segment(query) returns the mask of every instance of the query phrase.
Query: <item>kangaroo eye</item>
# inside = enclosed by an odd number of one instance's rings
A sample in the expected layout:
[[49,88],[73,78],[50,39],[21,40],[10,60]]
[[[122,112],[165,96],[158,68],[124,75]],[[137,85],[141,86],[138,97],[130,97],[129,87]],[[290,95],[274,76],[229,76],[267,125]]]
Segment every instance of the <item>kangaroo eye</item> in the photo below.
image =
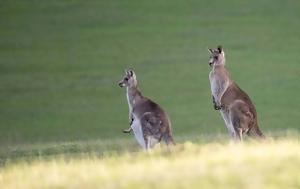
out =
[[213,57],[217,60],[218,60],[218,56]]
[[128,81],[128,78],[123,79],[126,81]]

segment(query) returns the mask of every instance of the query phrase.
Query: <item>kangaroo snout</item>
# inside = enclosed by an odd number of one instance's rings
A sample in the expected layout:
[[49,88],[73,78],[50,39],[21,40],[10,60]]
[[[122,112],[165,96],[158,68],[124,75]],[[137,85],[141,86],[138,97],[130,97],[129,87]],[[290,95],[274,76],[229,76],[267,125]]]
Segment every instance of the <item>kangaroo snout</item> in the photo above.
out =
[[121,81],[119,81],[118,84],[120,87],[124,87],[124,83]]

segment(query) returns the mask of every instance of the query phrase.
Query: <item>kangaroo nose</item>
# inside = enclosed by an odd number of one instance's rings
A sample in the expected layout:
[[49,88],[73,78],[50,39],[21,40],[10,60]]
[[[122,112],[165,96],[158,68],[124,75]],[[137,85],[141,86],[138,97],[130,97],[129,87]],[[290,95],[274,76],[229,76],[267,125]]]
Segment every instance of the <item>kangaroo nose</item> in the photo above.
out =
[[121,87],[123,87],[123,83],[121,82],[120,82],[117,84]]

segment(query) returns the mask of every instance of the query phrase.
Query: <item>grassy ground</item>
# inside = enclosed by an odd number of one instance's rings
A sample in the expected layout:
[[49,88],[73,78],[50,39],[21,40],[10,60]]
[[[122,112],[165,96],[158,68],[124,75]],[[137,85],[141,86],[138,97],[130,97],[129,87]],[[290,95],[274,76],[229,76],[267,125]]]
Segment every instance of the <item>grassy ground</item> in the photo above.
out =
[[[53,188],[75,188],[79,182],[91,188],[96,187],[102,184],[107,188],[121,187],[126,188],[157,186],[160,182],[166,188],[188,188],[188,183],[206,186],[211,189],[214,182],[217,189],[225,183],[232,182],[233,186],[247,188],[254,179],[255,188],[272,188],[276,184],[283,186],[284,182],[295,188],[299,186],[299,181],[293,179],[299,174],[294,170],[299,167],[299,155],[298,150],[300,105],[298,97],[300,92],[300,43],[299,32],[300,1],[261,0],[243,1],[190,0],[184,1],[174,0],[158,1],[135,0],[127,1],[92,0],[82,1],[78,0],[28,1],[1,0],[0,5],[0,88],[0,185],[9,188],[18,188],[20,183],[24,183],[24,188],[39,188],[43,186]],[[233,78],[251,97],[257,108],[260,126],[267,135],[274,138],[282,137],[286,138],[266,145],[248,144],[238,146],[235,153],[240,155],[231,159],[225,155],[233,151],[233,145],[228,145],[225,126],[219,114],[212,107],[208,75],[209,71],[207,47],[214,47],[219,44],[223,45],[227,58],[227,66]],[[128,127],[128,109],[124,90],[117,87],[117,82],[122,76],[126,67],[135,69],[143,93],[163,106],[171,116],[175,140],[181,144],[187,141],[194,142],[191,148],[177,149],[176,154],[166,155],[162,152],[152,155],[135,154],[140,148],[131,135],[122,135],[121,130]],[[132,165],[132,171],[152,173],[174,165],[171,172],[165,175],[154,175],[144,181],[150,185],[140,186],[145,174],[130,178],[120,176],[124,167],[129,169]],[[188,171],[192,165],[200,166],[189,179]],[[103,157],[107,153],[124,154],[119,156]],[[119,179],[116,185],[110,186],[110,179]],[[153,166],[154,160],[160,162],[162,167]],[[24,182],[13,182],[14,174],[16,179],[24,179]],[[258,155],[254,149],[267,152]],[[125,164],[140,158],[136,164]],[[205,154],[210,147],[217,150]],[[291,149],[285,153],[279,153],[279,150]],[[178,186],[178,178],[185,178]],[[38,178],[42,182],[29,182]],[[60,167],[65,171],[59,176]],[[258,171],[259,177],[251,177]],[[242,174],[237,174],[240,166]],[[71,177],[73,182],[66,184]],[[45,171],[50,165],[50,172]],[[278,178],[275,173],[282,173]],[[286,179],[285,174],[292,176]],[[162,178],[161,182],[153,181]],[[128,184],[123,179],[129,179]],[[218,145],[211,144],[219,141]]]
[[0,4],[0,83],[0,140],[2,144],[11,144],[83,140],[114,139],[126,137],[120,131],[128,126],[127,115],[128,109],[124,90],[119,88],[116,84],[123,74],[124,69],[130,67],[135,69],[144,94],[161,104],[169,113],[173,123],[175,139],[179,135],[227,133],[220,115],[212,107],[208,79],[209,68],[207,48],[222,44],[227,55],[227,65],[237,83],[249,93],[257,107],[261,129],[267,132],[289,129],[299,130],[300,103],[298,99],[300,78],[299,31],[300,25],[298,20],[300,3],[293,0],[283,1],[263,0],[246,2],[233,0],[226,1],[150,1],[100,1],[96,0],[82,1],[77,0],[71,1],[17,1],[3,0]]
[[159,188],[162,189],[186,188],[190,189],[203,188],[242,189],[255,188],[259,189],[264,188],[270,188],[274,189],[278,188],[300,188],[300,183],[299,179],[300,175],[300,154],[299,139],[290,139],[286,140],[270,141],[262,143],[247,143],[241,144],[227,143],[223,144],[219,143],[213,143],[201,145],[196,145],[189,142],[166,151],[167,150],[157,149],[148,153],[123,153],[123,155],[107,155],[101,158],[93,154],[83,154],[79,157],[71,157],[61,156],[54,159],[41,159],[28,163],[23,161],[18,163],[8,164],[0,171],[0,181],[1,187],[8,189],[17,188],[29,189],[52,188],[58,188],[63,189],[72,188],[92,188],[113,189],[117,188],[132,189],[136,188],[151,189]]

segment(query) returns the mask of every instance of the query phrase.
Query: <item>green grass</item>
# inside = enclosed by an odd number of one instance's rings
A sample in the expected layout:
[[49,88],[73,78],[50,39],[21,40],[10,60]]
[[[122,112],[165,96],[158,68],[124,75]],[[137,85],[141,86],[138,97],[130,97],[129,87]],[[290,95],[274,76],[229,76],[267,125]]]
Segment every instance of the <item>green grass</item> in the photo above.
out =
[[127,115],[128,109],[124,90],[119,88],[116,83],[122,77],[124,68],[135,68],[143,93],[159,103],[169,112],[173,125],[175,138],[180,135],[227,133],[220,115],[212,108],[208,78],[209,69],[207,48],[222,44],[227,55],[227,65],[233,77],[241,87],[247,91],[256,105],[262,130],[268,132],[292,129],[299,131],[300,104],[298,98],[300,90],[299,41],[298,33],[300,26],[298,22],[300,3],[294,0],[282,1],[265,0],[248,2],[232,0],[222,2],[193,0],[185,1],[100,1],[96,0],[82,1],[77,0],[71,1],[13,1],[3,0],[0,4],[0,83],[0,140],[2,144],[11,144],[45,142],[62,142],[78,140],[116,139],[130,137],[120,133],[121,129],[128,127]]
[[[239,188],[283,188],[283,186],[299,188],[299,173],[294,169],[299,168],[299,139],[300,127],[299,123],[300,111],[299,95],[300,91],[300,42],[299,33],[300,1],[292,0],[256,0],[248,1],[228,0],[224,1],[208,0],[170,0],[160,1],[132,0],[128,1],[116,0],[59,0],[45,1],[29,0],[25,1],[1,0],[0,7],[0,186],[7,188],[20,188],[20,184],[26,188],[83,188],[98,188],[102,184],[107,188],[136,188],[158,188],[158,184],[162,182],[164,188],[200,188],[216,188],[233,186]],[[214,47],[223,44],[227,59],[227,66],[233,78],[251,97],[257,108],[260,127],[269,137],[285,139],[266,145],[251,144],[238,145],[236,153],[228,141],[227,132],[223,121],[218,112],[213,110],[208,77],[209,72],[207,47]],[[174,138],[180,146],[187,141],[193,142],[191,149],[178,150],[170,155],[158,152],[153,155],[138,154],[140,148],[132,135],[124,135],[121,130],[128,127],[128,109],[124,90],[116,85],[123,75],[126,68],[133,68],[136,72],[142,93],[162,105],[169,114],[173,125]],[[148,174],[160,171],[159,175],[153,174],[147,179],[140,173],[138,178],[127,178],[135,172]],[[204,168],[195,170],[190,178],[188,172],[194,165]],[[164,176],[161,169],[171,167],[172,171]],[[125,167],[129,171],[125,178],[120,175]],[[162,163],[162,167],[152,166],[156,160]],[[227,151],[240,154],[232,158]],[[290,149],[286,154],[278,151],[285,148]],[[258,155],[254,149],[267,152]],[[211,147],[217,150],[204,154]],[[58,178],[60,167],[64,172]],[[241,165],[242,174],[237,173]],[[142,180],[148,185],[141,185]],[[41,182],[30,182],[37,179]],[[292,175],[287,179],[285,175]]]
[[300,152],[299,139],[284,139],[286,140],[268,141],[261,143],[246,143],[242,144],[226,143],[214,143],[199,145],[189,142],[178,146],[169,150],[157,149],[148,153],[123,153],[122,155],[110,154],[100,157],[94,154],[83,154],[77,157],[71,157],[61,156],[54,159],[40,159],[30,162],[7,163],[0,171],[0,186],[7,189],[20,188],[28,189],[53,188],[58,188],[63,189],[74,188],[131,189],[139,188],[146,189],[153,189],[157,188],[164,189],[184,188],[191,189],[201,188],[228,189],[255,188],[259,189],[264,188],[276,189],[283,188],[300,188],[300,183],[299,179],[300,175]]

